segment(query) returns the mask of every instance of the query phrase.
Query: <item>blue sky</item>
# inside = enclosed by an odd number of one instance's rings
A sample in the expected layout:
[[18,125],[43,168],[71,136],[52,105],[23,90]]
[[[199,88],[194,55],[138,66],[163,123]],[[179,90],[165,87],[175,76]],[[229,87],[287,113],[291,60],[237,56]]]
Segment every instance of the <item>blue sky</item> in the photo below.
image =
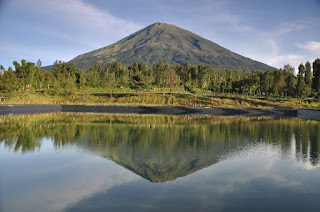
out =
[[24,59],[35,62],[40,59],[44,65],[51,65],[56,59],[68,61],[78,55],[113,43],[134,32],[155,22],[162,22],[174,24],[198,34],[235,52],[245,56],[279,68],[288,63],[296,67],[302,62],[313,61],[320,56],[320,0],[306,0],[302,1],[286,0],[202,0],[193,1],[187,0],[69,0],[0,0],[0,63],[6,67],[12,65],[12,61]]

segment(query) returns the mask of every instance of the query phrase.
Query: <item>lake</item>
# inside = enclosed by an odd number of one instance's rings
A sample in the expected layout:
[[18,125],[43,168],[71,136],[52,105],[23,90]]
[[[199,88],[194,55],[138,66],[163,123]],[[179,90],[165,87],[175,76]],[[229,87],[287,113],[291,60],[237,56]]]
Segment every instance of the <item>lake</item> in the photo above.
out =
[[0,170],[1,176],[0,199],[0,211],[219,211],[320,211],[320,154],[320,122],[292,118],[182,116],[94,114],[74,113],[53,113],[49,114],[7,116],[0,116]]

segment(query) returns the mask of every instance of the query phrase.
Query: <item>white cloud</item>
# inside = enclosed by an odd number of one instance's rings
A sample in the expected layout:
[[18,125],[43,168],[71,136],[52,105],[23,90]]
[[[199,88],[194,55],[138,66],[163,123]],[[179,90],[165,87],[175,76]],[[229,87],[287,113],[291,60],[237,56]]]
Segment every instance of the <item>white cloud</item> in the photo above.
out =
[[[287,43],[288,36],[290,37],[296,33],[301,33],[309,27],[314,22],[307,19],[305,20],[295,20],[291,22],[280,22],[269,28],[260,28],[254,25],[254,22],[246,21],[246,17],[236,14],[231,13],[229,9],[230,6],[228,2],[215,1],[213,2],[209,1],[208,6],[210,14],[215,10],[215,18],[211,20],[209,15],[207,18],[213,23],[223,23],[228,27],[225,30],[235,33],[240,33],[236,40],[226,40],[225,31],[222,36],[217,33],[211,35],[207,33],[209,39],[212,38],[216,38],[210,40],[216,40],[225,47],[240,54],[250,58],[267,64],[277,68],[280,68],[289,63],[297,68],[299,64],[315,58],[316,57],[305,54],[298,49],[297,51],[291,50],[295,43]],[[231,39],[234,39],[230,36]]]
[[119,36],[123,36],[135,31],[142,27],[130,21],[115,17],[106,11],[84,2],[81,0],[64,0],[61,5],[61,1],[54,0],[56,1],[46,1],[50,8],[54,8],[51,11],[52,15],[56,15],[56,11],[62,16],[62,20],[74,24],[78,27],[96,31],[100,32],[107,36],[113,36],[109,33],[115,33]]
[[[120,18],[113,15],[108,11],[104,9],[95,6],[82,0],[52,0],[48,1],[36,0],[29,0],[27,4],[21,0],[9,1],[6,10],[20,12],[24,15],[20,16],[15,23],[18,29],[20,25],[24,27],[24,33],[30,35],[35,35],[32,41],[28,40],[29,44],[25,44],[23,40],[19,40],[18,42],[6,41],[6,46],[13,46],[22,47],[22,50],[17,49],[10,52],[21,52],[17,58],[29,58],[33,60],[44,57],[51,57],[52,61],[45,65],[52,64],[55,59],[63,60],[67,61],[82,53],[86,52],[109,45],[144,27],[131,21]],[[30,58],[30,55],[35,55],[38,54],[35,58]],[[38,39],[42,41],[42,46],[38,43]],[[18,19],[22,17],[28,17],[24,20]],[[12,33],[21,33],[17,31]],[[44,48],[48,50],[39,50]],[[27,50],[28,54],[24,54]],[[3,46],[0,47],[3,51]],[[18,55],[14,54],[15,58]]]
[[302,45],[297,45],[298,47],[307,51],[313,54],[317,54],[315,56],[317,55],[320,56],[320,42],[314,41],[309,41]]
[[277,67],[281,67],[285,64],[289,64],[297,68],[300,63],[305,61],[305,56],[297,54],[281,54],[268,58],[266,58],[266,62],[271,65]]
[[[131,21],[119,18],[114,16],[107,11],[85,2],[82,0],[53,0],[49,1],[35,0],[31,0],[26,4],[22,4],[15,0],[13,6],[18,7],[23,7],[31,12],[36,12],[41,14],[39,15],[45,15],[46,20],[47,18],[53,19],[48,22],[52,22],[66,26],[72,29],[76,28],[87,34],[88,33],[92,34],[98,32],[102,33],[106,36],[113,37],[114,35],[109,33],[115,33],[117,37],[121,36],[126,35],[135,31],[141,28],[141,26]],[[62,29],[58,26],[54,26],[54,29]]]
[[[267,64],[277,68],[282,68],[285,64],[289,64],[293,66],[297,69],[298,65],[307,61],[311,62],[315,60],[320,54],[320,42],[312,41],[297,45],[293,43],[284,43],[286,38],[294,33],[302,32],[302,31],[309,27],[311,22],[306,20],[301,20],[290,23],[286,22],[284,23],[280,23],[279,25],[268,31],[262,32],[258,30],[252,30],[251,47],[251,51],[248,55],[249,57]],[[256,38],[259,43],[252,44]],[[248,49],[244,49],[243,51],[248,52]],[[266,49],[263,51],[260,49]]]

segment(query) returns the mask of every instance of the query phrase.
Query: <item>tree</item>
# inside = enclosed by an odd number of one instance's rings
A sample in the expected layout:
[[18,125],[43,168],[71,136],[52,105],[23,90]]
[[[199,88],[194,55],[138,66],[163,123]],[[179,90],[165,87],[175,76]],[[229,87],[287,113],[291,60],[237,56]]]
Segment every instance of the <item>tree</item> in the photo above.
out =
[[153,84],[162,87],[170,88],[170,93],[172,93],[173,88],[181,85],[186,90],[194,93],[199,89],[225,93],[240,93],[250,95],[258,94],[263,95],[302,97],[311,95],[311,88],[315,95],[320,95],[320,58],[313,62],[314,73],[311,70],[311,64],[308,62],[299,66],[299,72],[297,76],[294,73],[294,68],[288,64],[283,67],[283,69],[263,72],[262,71],[240,72],[236,70],[214,70],[212,67],[204,65],[191,65],[189,62],[183,65],[171,65],[163,63],[161,60],[150,68],[145,62],[137,63],[133,63],[129,66],[125,66],[118,62],[103,64],[94,64],[87,73],[78,69],[72,64],[56,61],[53,67],[53,71],[46,71],[40,67],[40,60],[35,64],[22,59],[21,63],[14,61],[15,70],[5,71],[3,66],[0,66],[0,87],[2,92],[10,92],[26,90],[40,89],[45,92],[47,91],[53,94],[70,94],[77,89],[88,87],[108,88],[112,90],[115,88],[130,88],[138,90],[148,88]]
[[[199,66],[198,64],[198,78],[197,76],[198,83],[198,87],[202,89],[204,89],[208,88],[210,81],[209,75],[210,71],[211,70],[209,66],[200,64]],[[231,85],[230,86],[231,88]]]
[[38,59],[36,65],[36,66],[40,68],[42,65],[42,63],[40,59]]
[[300,64],[298,68],[299,72],[298,73],[297,91],[297,95],[300,97],[301,97],[305,96],[306,92],[306,87],[304,73],[305,75],[305,66],[302,64]]
[[143,62],[142,61],[139,65],[139,69],[141,73],[145,76],[147,76],[151,73],[149,73],[149,69],[147,63]]
[[15,73],[16,75],[23,84],[23,88],[24,90],[27,88],[32,88],[33,81],[35,72],[36,72],[34,63],[28,62],[25,60],[21,60],[21,65],[16,61],[12,62],[15,67]]
[[320,94],[320,60],[319,58],[315,60],[313,64],[313,74],[312,87],[319,96]]
[[154,84],[159,85],[157,86],[162,86],[164,82],[164,78],[165,66],[163,62],[161,61],[163,60],[159,60],[158,63],[154,64],[153,67],[153,71],[155,75],[155,79]]
[[95,63],[89,70],[87,74],[87,82],[90,87],[98,87],[100,84],[100,78],[97,65]]
[[274,76],[274,80],[273,91],[274,95],[277,96],[282,95],[283,89],[285,86],[285,79],[284,72],[281,68],[280,70],[277,70],[273,72]]
[[286,88],[285,86],[286,95],[290,96],[294,96],[296,91],[297,84],[297,80],[295,76],[293,74],[289,74],[286,79]]
[[261,72],[260,81],[260,89],[263,94],[264,92],[264,95],[270,95],[272,84],[272,73],[270,71],[266,71],[262,73]]
[[16,76],[14,72],[10,66],[6,72],[5,70],[2,76],[0,73],[0,93],[9,93],[15,91],[17,91],[19,88],[19,84]]
[[185,63],[183,66],[179,65],[178,65],[177,69],[177,73],[179,76],[181,80],[183,85],[185,85],[190,79],[190,74],[191,64],[189,63]]
[[285,65],[284,64],[283,71],[284,73],[289,74],[294,74],[295,68],[289,64]]
[[137,91],[143,89],[147,88],[148,86],[147,81],[146,83],[145,76],[143,74],[138,72],[134,75],[133,75],[129,85],[131,89],[133,89]]
[[170,95],[172,92],[172,88],[176,86],[180,83],[180,79],[175,70],[171,67],[169,67],[165,72],[165,85],[170,88]]
[[[13,60],[13,64],[15,68],[15,70],[17,77],[22,79],[22,78],[26,77],[27,74],[26,73],[22,66],[18,63],[20,62],[14,61]],[[23,61],[22,59],[21,63]]]
[[305,73],[305,77],[306,91],[306,95],[309,96],[310,96],[311,92],[312,81],[312,77],[311,64],[308,62],[306,62],[305,67],[306,68]]
[[34,81],[34,77],[36,72],[35,64],[34,63],[28,62],[25,67],[26,72],[27,74],[24,81],[25,81],[25,85],[26,87],[31,89]]
[[36,88],[40,89],[45,87],[45,79],[46,71],[38,67],[37,66],[36,71],[34,75],[33,87]]

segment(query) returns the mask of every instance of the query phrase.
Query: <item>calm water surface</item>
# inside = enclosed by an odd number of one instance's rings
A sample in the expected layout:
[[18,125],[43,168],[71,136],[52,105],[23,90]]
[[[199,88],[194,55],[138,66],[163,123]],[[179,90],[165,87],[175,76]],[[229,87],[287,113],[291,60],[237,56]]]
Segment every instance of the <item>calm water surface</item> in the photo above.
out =
[[320,122],[292,119],[221,117],[154,116],[57,113],[53,114],[15,116],[0,116],[0,211],[290,211],[320,211]]

